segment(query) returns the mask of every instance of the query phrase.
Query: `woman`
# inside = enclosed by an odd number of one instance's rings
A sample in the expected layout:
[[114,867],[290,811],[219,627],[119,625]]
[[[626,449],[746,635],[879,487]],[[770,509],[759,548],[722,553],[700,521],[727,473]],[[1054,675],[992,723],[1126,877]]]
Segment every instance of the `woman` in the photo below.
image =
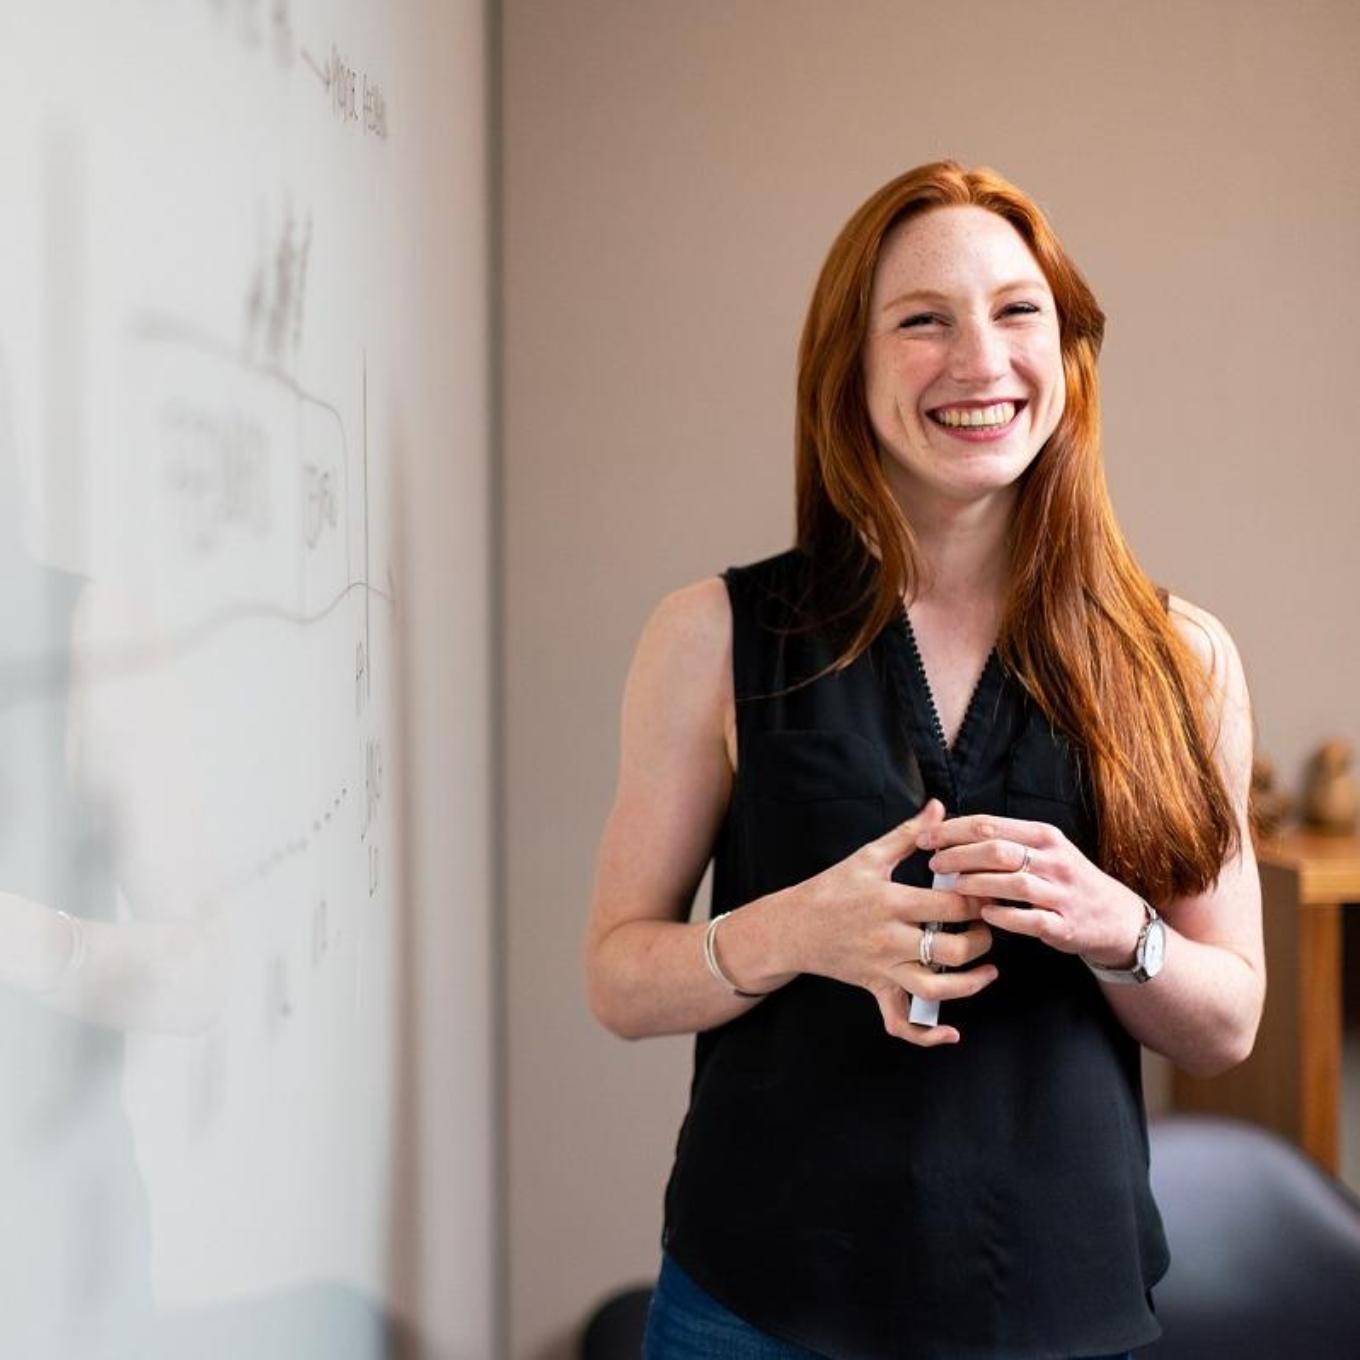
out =
[[[648,1356],[1065,1357],[1121,1354],[1159,1335],[1150,1293],[1168,1259],[1149,1185],[1139,1043],[1199,1075],[1223,1071],[1250,1053],[1264,997],[1259,888],[1246,813],[1252,727],[1242,668],[1229,635],[1211,614],[1157,590],[1138,568],[1114,520],[1100,466],[1096,362],[1105,320],[1090,290],[1031,199],[993,172],[942,161],[894,179],[857,210],[832,247],[812,298],[799,355],[796,548],[669,595],[646,625],[624,693],[620,785],[602,842],[586,957],[593,1010],[623,1037],[697,1031],[694,1082],[666,1194],[662,1268],[648,1327]],[[689,903],[712,855],[713,920],[688,924]],[[937,1022],[912,1023],[912,998],[941,1004]]]

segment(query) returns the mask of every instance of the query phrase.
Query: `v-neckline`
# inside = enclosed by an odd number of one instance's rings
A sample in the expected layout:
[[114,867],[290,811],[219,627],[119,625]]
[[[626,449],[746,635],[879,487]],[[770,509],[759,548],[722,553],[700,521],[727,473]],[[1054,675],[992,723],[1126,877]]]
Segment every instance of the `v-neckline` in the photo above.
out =
[[951,807],[958,803],[961,790],[966,788],[977,743],[975,739],[978,715],[1000,676],[1000,664],[996,644],[990,648],[967,704],[952,746],[947,743],[933,691],[905,603],[897,616],[898,634],[904,643],[918,683],[908,687],[915,699],[918,722],[929,733],[929,742],[925,754],[951,793]]

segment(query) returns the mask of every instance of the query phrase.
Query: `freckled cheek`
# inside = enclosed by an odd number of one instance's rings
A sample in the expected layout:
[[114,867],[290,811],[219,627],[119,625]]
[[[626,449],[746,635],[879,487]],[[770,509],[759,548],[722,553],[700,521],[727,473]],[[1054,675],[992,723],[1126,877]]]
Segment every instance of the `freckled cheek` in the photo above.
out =
[[923,396],[938,373],[938,365],[921,362],[914,363],[903,362],[894,369],[893,385],[898,403],[905,408],[917,409]]
[[1060,344],[1055,337],[1051,342],[1047,340],[1037,341],[1017,356],[1017,364],[1030,376],[1030,380],[1045,389],[1044,406],[1045,415],[1055,426],[1065,406],[1066,382],[1062,361]]
[[921,398],[935,370],[922,365],[899,362],[895,364],[880,366],[865,373],[865,400],[872,420],[876,427],[885,419],[892,421],[905,417],[919,416]]

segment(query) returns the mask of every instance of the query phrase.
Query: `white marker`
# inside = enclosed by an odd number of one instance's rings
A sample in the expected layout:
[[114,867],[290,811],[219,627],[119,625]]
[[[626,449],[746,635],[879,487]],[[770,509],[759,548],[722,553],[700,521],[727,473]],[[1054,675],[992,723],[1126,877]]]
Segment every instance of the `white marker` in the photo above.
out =
[[[912,995],[909,1012],[909,1022],[931,1028],[938,1024],[940,1001]],[[954,887],[958,873],[935,873],[933,879],[932,890],[948,890]],[[931,964],[932,971],[939,972],[945,971],[945,965]]]

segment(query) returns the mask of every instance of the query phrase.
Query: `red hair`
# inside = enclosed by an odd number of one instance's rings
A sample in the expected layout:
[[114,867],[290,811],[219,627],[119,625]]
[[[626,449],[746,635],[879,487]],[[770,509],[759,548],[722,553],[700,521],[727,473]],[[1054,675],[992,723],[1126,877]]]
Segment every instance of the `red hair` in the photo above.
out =
[[855,660],[919,589],[925,565],[913,532],[890,489],[866,406],[862,370],[872,284],[883,241],[892,228],[918,214],[948,206],[978,206],[1007,220],[1023,238],[1052,289],[1059,321],[1066,399],[1061,421],[1020,480],[1011,528],[1009,586],[998,641],[999,655],[1053,725],[1077,741],[1094,796],[1101,868],[1154,901],[1206,891],[1239,843],[1232,803],[1212,756],[1217,734],[1208,730],[1210,678],[1172,623],[1154,587],[1138,565],[1114,517],[1101,460],[1097,362],[1106,320],[1090,288],[1033,200],[993,171],[941,160],[910,171],[877,190],[852,216],[833,243],[814,290],[799,350],[796,434],[797,541],[827,577],[857,584],[855,615],[863,620],[834,665],[837,670]]

